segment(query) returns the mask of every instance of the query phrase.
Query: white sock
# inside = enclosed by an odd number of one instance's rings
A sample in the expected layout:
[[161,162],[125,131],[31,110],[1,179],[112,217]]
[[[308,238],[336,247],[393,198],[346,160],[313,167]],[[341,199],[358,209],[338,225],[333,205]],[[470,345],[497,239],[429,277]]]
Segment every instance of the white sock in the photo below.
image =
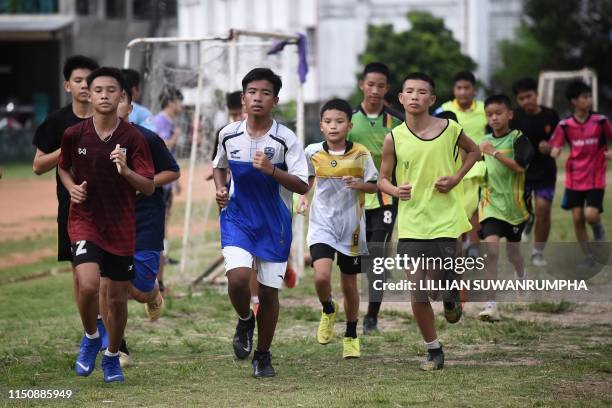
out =
[[532,250],[532,255],[541,255],[543,251],[542,249],[534,247]]
[[118,351],[115,353],[111,353],[107,348],[104,353],[105,356],[111,357],[115,357],[119,356],[120,352]]
[[436,337],[436,339],[430,342],[425,342],[425,344],[428,350],[441,348],[439,340]]
[[259,297],[257,296],[251,296],[251,302],[254,304],[259,304]]
[[245,318],[243,318],[239,316],[239,319],[243,321],[247,321],[247,320],[251,319],[252,315],[252,311],[253,310],[249,309],[249,315]]
[[100,314],[97,315],[97,320],[101,320],[102,318]]
[[100,337],[99,331],[96,329],[95,333],[91,335],[86,332],[85,331],[85,336],[89,339],[95,339]]

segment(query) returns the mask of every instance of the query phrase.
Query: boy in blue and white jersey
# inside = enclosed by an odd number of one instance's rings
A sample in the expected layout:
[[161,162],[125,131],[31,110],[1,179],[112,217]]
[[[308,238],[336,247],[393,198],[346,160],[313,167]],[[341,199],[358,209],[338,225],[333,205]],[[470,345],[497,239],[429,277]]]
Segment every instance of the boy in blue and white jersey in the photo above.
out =
[[[292,239],[292,193],[305,194],[308,190],[308,168],[303,148],[293,132],[272,119],[272,109],[278,104],[278,94],[282,86],[281,78],[268,68],[254,68],[242,80],[243,91],[242,98],[247,116],[246,120],[230,124],[221,130],[216,155],[213,162],[213,173],[216,189],[216,201],[222,209],[220,217],[221,241],[225,264],[230,299],[239,317],[233,341],[234,352],[237,358],[246,359],[252,350],[252,340],[255,324],[255,317],[250,307],[250,297],[249,280],[255,264],[257,270],[258,290],[260,305],[257,317],[258,335],[257,344],[252,363],[254,377],[271,377],[276,374],[271,364],[270,347],[274,334],[279,312],[278,289],[282,286]],[[229,192],[226,183],[227,169],[231,169],[231,179]]]

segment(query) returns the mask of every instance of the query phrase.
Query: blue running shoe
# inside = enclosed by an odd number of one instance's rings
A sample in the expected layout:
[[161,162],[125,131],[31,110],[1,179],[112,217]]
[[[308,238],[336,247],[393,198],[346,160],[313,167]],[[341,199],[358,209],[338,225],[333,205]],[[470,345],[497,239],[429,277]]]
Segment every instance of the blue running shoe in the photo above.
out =
[[97,319],[96,325],[97,324],[98,331],[102,340],[101,345],[101,350],[108,348],[108,334],[106,330],[102,319],[100,318],[101,319]]
[[119,356],[111,357],[103,354],[101,365],[103,370],[104,382],[108,383],[113,382],[124,382],[125,380],[124,376],[121,369]]
[[94,339],[90,339],[85,336],[84,335],[80,345],[80,349],[75,366],[75,371],[78,376],[88,376],[94,371],[97,356],[100,350],[102,340],[101,337]]

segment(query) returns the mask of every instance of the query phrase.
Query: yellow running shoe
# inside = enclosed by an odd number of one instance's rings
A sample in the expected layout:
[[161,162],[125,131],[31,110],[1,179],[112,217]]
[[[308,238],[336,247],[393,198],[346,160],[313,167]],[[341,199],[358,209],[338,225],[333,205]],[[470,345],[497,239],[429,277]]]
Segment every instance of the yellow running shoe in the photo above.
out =
[[317,341],[321,344],[328,344],[333,337],[333,328],[335,321],[336,315],[338,311],[338,306],[336,302],[332,300],[334,307],[334,312],[329,314],[322,312],[320,321],[317,332]]
[[160,317],[164,307],[164,299],[160,292],[158,293],[156,299],[153,301],[144,304],[146,314],[148,318],[149,318],[151,322],[156,321]]
[[359,338],[344,337],[343,342],[343,358],[358,358],[361,356],[360,351],[360,343]]

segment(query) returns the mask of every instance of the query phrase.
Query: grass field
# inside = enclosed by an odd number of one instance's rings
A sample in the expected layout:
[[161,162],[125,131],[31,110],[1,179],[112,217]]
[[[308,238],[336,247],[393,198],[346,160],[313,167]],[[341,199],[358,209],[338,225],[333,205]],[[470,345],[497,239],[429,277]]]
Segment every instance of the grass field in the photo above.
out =
[[[156,323],[146,321],[141,304],[131,303],[127,334],[134,365],[125,370],[126,383],[105,385],[99,368],[88,378],[75,377],[72,369],[82,331],[71,289],[71,274],[52,271],[58,264],[49,255],[32,263],[0,269],[0,406],[36,405],[113,406],[297,406],[312,407],[505,406],[511,407],[612,406],[612,307],[608,304],[579,304],[562,301],[503,305],[504,321],[494,324],[484,324],[475,319],[474,307],[459,324],[449,326],[438,312],[437,323],[448,363],[443,371],[428,373],[418,371],[418,364],[425,351],[408,304],[383,305],[380,336],[361,337],[363,358],[356,360],[342,361],[341,337],[344,327],[343,318],[336,325],[336,341],[326,346],[318,345],[314,337],[320,312],[312,282],[312,270],[308,268],[298,288],[281,292],[281,314],[272,352],[278,376],[270,380],[251,379],[249,361],[235,361],[230,342],[236,320],[224,287],[199,288],[190,295],[173,266],[167,270],[168,278],[176,282],[172,289],[177,296],[168,300],[166,314]],[[0,258],[16,253],[38,253],[54,245],[53,234],[40,234],[28,238],[0,243]],[[8,400],[10,389],[72,389],[75,395],[68,401]],[[552,241],[574,240],[568,214],[558,209],[560,184],[555,205]],[[15,166],[9,178],[29,177],[28,171]],[[612,214],[604,213],[607,230],[612,234]],[[178,214],[172,222],[180,225],[182,218]],[[605,206],[612,208],[609,194]]]

